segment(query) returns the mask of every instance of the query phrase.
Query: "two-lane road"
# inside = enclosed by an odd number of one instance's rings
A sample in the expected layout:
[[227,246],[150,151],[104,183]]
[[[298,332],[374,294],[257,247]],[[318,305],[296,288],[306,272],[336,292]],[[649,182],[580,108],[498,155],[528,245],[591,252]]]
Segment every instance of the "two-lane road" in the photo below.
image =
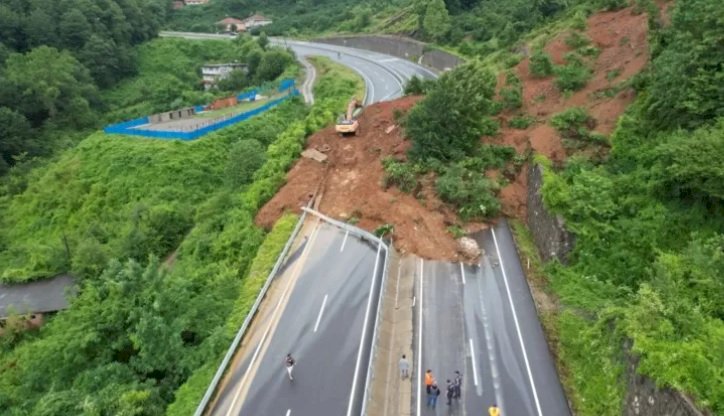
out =
[[[273,415],[306,416],[359,414],[369,358],[371,329],[368,320],[376,310],[380,280],[386,253],[375,244],[362,240],[326,223],[318,223],[292,263],[288,263],[277,280],[278,290],[274,305],[259,317],[257,330],[239,351],[208,414],[229,416],[246,415]],[[288,380],[283,359],[290,352],[297,361],[294,371],[294,381]]]
[[[503,415],[528,416],[566,416],[570,412],[539,322],[532,298],[515,249],[512,236],[505,220],[475,236],[485,254],[479,265],[455,263],[420,261],[416,295],[423,301],[417,307],[416,338],[418,376],[416,394],[417,415],[438,414],[481,415],[494,403],[500,407]],[[432,369],[443,394],[436,410],[425,407],[425,395],[422,375],[427,368]],[[464,375],[461,401],[454,400],[451,406],[446,406],[445,391],[446,379],[452,379],[457,369]]]
[[[271,42],[277,45],[291,48],[304,64],[307,56],[325,56],[354,70],[364,79],[366,87],[365,105],[397,98],[403,95],[404,85],[413,76],[425,78],[433,78],[438,77],[434,72],[422,66],[410,61],[389,55],[353,48],[319,43],[278,38],[272,38]],[[228,35],[186,32],[160,32],[161,37],[177,37],[200,40],[233,40],[234,38]]]

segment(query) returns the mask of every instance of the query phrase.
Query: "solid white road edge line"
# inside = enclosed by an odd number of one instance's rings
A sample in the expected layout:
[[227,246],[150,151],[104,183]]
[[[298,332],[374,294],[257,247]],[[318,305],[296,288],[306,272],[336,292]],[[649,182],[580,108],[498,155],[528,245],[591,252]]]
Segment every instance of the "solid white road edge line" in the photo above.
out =
[[528,373],[529,379],[533,393],[538,415],[542,416],[542,412],[539,400],[532,375],[532,372],[530,367],[528,358],[516,312],[509,286],[506,274],[494,229],[491,228],[491,230],[499,262],[503,276],[508,298],[511,308],[517,333],[523,354],[525,365]]
[[422,309],[423,280],[424,260],[420,258],[420,273],[419,294],[420,300],[418,308],[418,330],[419,334],[418,341],[418,369],[417,373],[418,379],[417,387],[418,391],[417,398],[417,411],[416,415],[421,416],[421,404],[422,394],[421,390],[422,382]]
[[[225,416],[230,416],[239,397],[239,396],[250,370],[254,364],[270,330],[274,322],[274,319],[282,304],[283,300],[295,279],[290,278],[288,283],[281,295],[279,301],[272,314],[270,322],[263,335],[253,355],[245,373],[244,374],[237,387],[231,405],[227,411]],[[309,239],[309,243],[305,248],[306,253],[303,252],[301,258],[303,259],[310,249],[318,233],[320,220],[318,218],[314,229]],[[300,266],[303,262],[296,263],[294,272],[291,277],[297,274]]]
[[318,329],[320,323],[325,307],[328,296],[326,293],[325,296],[315,324],[314,331],[312,331],[316,333]]
[[475,356],[475,352],[472,338],[469,338],[470,347],[471,351],[472,365],[474,381],[474,384],[477,388],[478,384],[478,378],[477,374]]
[[346,244],[346,243],[349,233],[348,229],[345,233],[345,234],[340,250],[341,253],[343,251]]
[[365,319],[363,325],[363,329],[359,347],[352,386],[348,403],[347,416],[351,416],[353,412],[354,398],[355,393],[359,376],[363,347],[369,321],[376,280],[375,276],[376,276],[379,263],[380,255],[382,248],[382,244],[378,243],[378,248],[376,256],[374,268],[373,269],[372,282],[365,315]]
[[400,261],[398,264],[398,269],[396,286],[395,299],[395,309],[398,309],[399,291],[399,287],[401,271],[401,266],[402,262]]
[[464,270],[462,262],[460,262],[460,269],[462,278],[462,282],[464,286],[466,283],[466,279]]

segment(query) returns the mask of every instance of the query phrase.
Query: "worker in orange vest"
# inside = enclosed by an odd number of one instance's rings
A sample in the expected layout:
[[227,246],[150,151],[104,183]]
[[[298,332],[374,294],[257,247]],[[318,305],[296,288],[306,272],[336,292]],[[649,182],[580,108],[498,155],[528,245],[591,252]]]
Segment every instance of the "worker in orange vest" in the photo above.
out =
[[500,416],[501,414],[500,410],[495,403],[489,409],[489,416]]
[[425,379],[426,391],[428,395],[432,392],[431,391],[432,386],[434,383],[434,378],[431,369],[426,370]]

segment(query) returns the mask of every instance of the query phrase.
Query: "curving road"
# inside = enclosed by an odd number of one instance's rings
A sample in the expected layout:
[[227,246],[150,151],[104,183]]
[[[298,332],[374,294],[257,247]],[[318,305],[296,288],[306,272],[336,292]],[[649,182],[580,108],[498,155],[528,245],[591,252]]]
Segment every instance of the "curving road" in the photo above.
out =
[[414,76],[425,78],[433,78],[438,77],[435,73],[425,67],[397,57],[359,49],[310,42],[275,39],[274,43],[290,47],[301,59],[310,56],[325,56],[335,61],[343,64],[358,72],[365,81],[367,93],[364,101],[364,105],[398,98],[403,95],[404,86],[407,81]]
[[[271,43],[291,48],[304,64],[304,58],[310,56],[324,56],[349,67],[357,72],[364,79],[366,86],[366,95],[363,103],[367,105],[377,102],[395,99],[402,96],[405,83],[413,76],[425,78],[436,78],[437,76],[434,72],[416,63],[389,55],[358,49],[326,44],[277,38],[272,38]],[[160,32],[160,37],[176,37],[201,40],[208,39],[233,40],[231,36],[225,35],[185,32],[166,32]],[[313,102],[309,91],[304,92],[308,102]],[[314,72],[307,70],[308,76]]]

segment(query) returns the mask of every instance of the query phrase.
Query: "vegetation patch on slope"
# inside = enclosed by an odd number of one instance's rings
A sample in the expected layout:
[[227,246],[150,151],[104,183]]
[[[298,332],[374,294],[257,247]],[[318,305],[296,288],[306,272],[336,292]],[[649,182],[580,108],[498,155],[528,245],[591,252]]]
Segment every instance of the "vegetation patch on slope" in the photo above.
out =
[[[136,154],[139,161],[134,170],[122,170],[126,161],[121,153],[111,151],[114,140],[89,139],[87,159],[73,170],[75,156],[71,151],[56,165],[49,165],[40,176],[30,178],[31,185],[42,178],[52,179],[53,187],[98,188],[99,195],[110,195],[99,203],[84,198],[77,207],[64,200],[59,209],[43,216],[51,206],[22,194],[3,201],[28,211],[24,221],[40,221],[81,240],[91,231],[83,221],[92,222],[91,212],[111,218],[115,229],[132,230],[134,234],[159,243],[155,233],[143,228],[153,223],[133,199],[113,190],[116,185],[140,189],[131,195],[151,211],[158,210],[172,218],[185,210],[170,206],[174,203],[190,211],[186,228],[175,227],[174,241],[180,243],[174,256],[162,267],[156,256],[147,257],[154,247],[128,260],[110,260],[99,274],[90,273],[81,283],[80,296],[39,331],[27,333],[2,346],[0,389],[0,413],[15,415],[32,413],[73,414],[88,411],[158,415],[175,399],[176,391],[196,370],[209,371],[232,341],[226,323],[239,298],[241,313],[254,285],[242,289],[251,264],[264,237],[264,230],[254,225],[253,216],[283,182],[286,170],[300,153],[308,129],[318,129],[332,120],[332,115],[357,88],[334,88],[338,96],[318,96],[317,103],[308,113],[297,99],[263,116],[215,133],[196,143],[145,141],[128,137],[124,146],[146,148],[151,154]],[[243,140],[254,140],[266,146],[263,164],[249,177],[250,182],[231,180],[244,163],[230,158],[250,156],[242,152],[223,152]],[[122,243],[124,234],[112,234],[106,230],[108,257],[124,259],[132,256]],[[180,181],[170,179],[186,168],[194,172]],[[184,194],[184,186],[194,187],[198,197]],[[143,194],[134,176],[147,179]],[[101,157],[108,150],[105,167],[91,159]],[[75,229],[64,226],[72,218]],[[36,233],[27,239],[47,237]],[[90,163],[90,172],[82,166]]]

